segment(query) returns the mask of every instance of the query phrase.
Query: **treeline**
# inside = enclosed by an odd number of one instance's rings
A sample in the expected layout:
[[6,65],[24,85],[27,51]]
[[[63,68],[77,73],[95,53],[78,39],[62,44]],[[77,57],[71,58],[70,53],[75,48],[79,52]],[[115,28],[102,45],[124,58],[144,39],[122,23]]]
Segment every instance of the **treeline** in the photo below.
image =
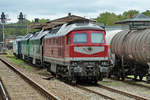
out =
[[[125,19],[129,18],[130,17],[130,13],[132,13],[133,16],[140,13],[139,11],[135,10],[128,10],[130,11],[126,11],[121,14],[118,15],[114,13],[108,12],[101,13],[96,19],[97,22],[100,23],[104,23],[104,24],[109,26],[114,25],[115,25],[115,22]],[[20,29],[16,28],[6,28],[5,30],[5,34],[8,35],[25,35],[27,32],[27,29],[25,28],[18,28]],[[25,20],[24,24],[20,24],[19,22],[15,23],[8,24],[6,25],[19,26],[24,25],[28,25],[32,23],[34,23],[34,21]],[[41,19],[40,18],[39,23],[43,23],[49,21],[49,19]],[[143,12],[142,13],[148,16],[150,16],[150,10],[147,10]],[[28,31],[30,32],[35,31],[35,29],[29,29]],[[1,32],[2,34],[2,29],[0,29],[0,35],[2,35]]]
[[[34,29],[30,29],[30,28],[27,30],[27,28],[5,28],[5,32],[6,36],[11,35],[18,35],[16,36],[21,35],[25,35],[27,32],[28,31],[28,32],[37,31]],[[24,22],[25,23],[20,23],[18,22],[4,25],[7,26],[5,25],[10,26],[26,26],[35,22],[33,21],[34,20],[30,21],[26,19]],[[50,20],[48,19],[39,19],[39,23],[44,23]],[[0,35],[2,38],[2,28],[0,28]],[[2,27],[2,26],[1,25],[1,27]]]
[[[110,25],[108,26],[115,25],[115,22],[125,19],[129,18],[131,13],[132,13],[132,17],[133,16],[140,13],[139,11],[135,10],[128,10],[130,11],[126,11],[121,14],[118,15],[114,13],[106,12],[100,14],[96,19],[96,21],[100,23],[104,23],[106,25]],[[150,10],[145,10],[147,11],[141,12],[144,14],[150,17]]]

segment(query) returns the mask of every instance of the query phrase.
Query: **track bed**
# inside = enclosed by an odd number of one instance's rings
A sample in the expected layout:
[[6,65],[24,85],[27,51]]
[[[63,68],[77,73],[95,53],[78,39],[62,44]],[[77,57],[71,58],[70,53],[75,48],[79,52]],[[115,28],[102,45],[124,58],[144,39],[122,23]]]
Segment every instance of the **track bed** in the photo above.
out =
[[4,85],[5,85],[5,87],[11,99],[12,100],[47,100],[46,97],[45,97],[39,93],[39,92],[26,82],[17,74],[9,68],[1,61],[0,62],[0,75]]

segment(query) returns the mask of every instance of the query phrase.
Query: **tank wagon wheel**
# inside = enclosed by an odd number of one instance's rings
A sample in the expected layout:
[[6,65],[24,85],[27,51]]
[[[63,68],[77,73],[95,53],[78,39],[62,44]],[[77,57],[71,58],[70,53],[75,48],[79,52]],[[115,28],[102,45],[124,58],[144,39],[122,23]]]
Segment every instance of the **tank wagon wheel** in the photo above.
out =
[[141,81],[143,80],[143,75],[139,75],[140,82]]
[[149,73],[146,77],[147,83],[150,84],[150,75]]

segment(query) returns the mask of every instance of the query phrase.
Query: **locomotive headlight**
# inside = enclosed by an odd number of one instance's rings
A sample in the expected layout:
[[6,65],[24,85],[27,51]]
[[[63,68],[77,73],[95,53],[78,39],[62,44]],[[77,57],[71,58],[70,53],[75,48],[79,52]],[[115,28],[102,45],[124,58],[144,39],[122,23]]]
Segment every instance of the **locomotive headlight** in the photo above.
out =
[[74,72],[82,72],[82,68],[79,66],[78,66],[74,68]]
[[77,66],[79,64],[76,62],[72,62],[71,65],[73,66]]

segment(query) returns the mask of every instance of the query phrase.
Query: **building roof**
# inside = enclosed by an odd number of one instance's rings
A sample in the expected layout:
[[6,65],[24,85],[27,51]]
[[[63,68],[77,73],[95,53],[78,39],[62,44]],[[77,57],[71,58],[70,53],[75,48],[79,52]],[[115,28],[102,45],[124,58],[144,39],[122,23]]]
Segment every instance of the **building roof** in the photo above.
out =
[[128,19],[126,19],[115,23],[118,24],[123,24],[131,22],[150,22],[150,17],[147,16],[143,14],[138,14],[133,17]]
[[46,23],[41,24],[37,23],[35,23],[28,26],[31,28],[40,29],[44,29],[44,30],[52,28],[56,26],[63,25],[65,23],[77,21],[81,20],[84,21],[82,20],[94,22],[93,20],[87,19],[86,18],[74,15],[71,15],[69,12],[68,16],[64,17],[49,21]]

